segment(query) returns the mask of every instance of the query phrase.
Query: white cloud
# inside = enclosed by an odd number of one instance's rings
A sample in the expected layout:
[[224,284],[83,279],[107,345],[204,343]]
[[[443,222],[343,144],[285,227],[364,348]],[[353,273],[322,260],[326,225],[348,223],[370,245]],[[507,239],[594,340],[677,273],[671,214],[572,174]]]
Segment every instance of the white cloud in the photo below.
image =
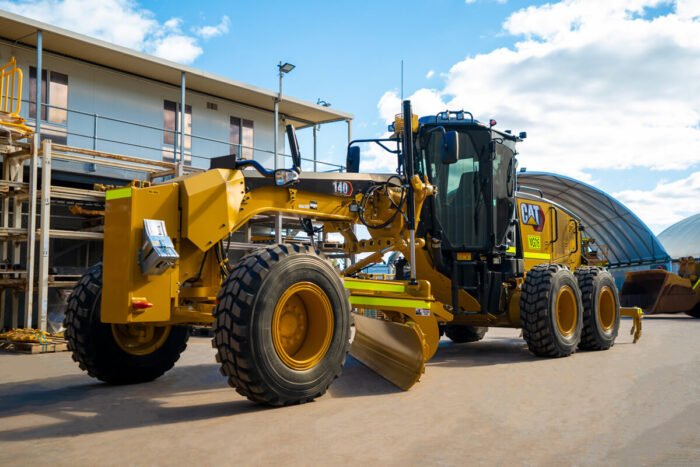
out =
[[[8,11],[119,45],[182,63],[191,63],[203,52],[195,37],[184,34],[181,30],[183,22],[182,18],[173,17],[162,23],[157,20],[153,12],[140,7],[138,3],[132,0],[27,0],[20,2],[0,0],[0,9]],[[222,34],[228,31],[228,18],[224,17],[221,24],[211,28],[216,29],[216,34]],[[212,37],[202,33],[202,37]]]
[[169,35],[155,41],[152,51],[153,55],[160,57],[166,58],[173,61],[183,63],[188,63],[203,53],[203,49],[197,45],[195,38],[182,35]]
[[[447,108],[471,110],[479,120],[497,119],[499,128],[528,132],[529,139],[520,145],[520,164],[531,170],[553,171],[594,183],[588,170],[640,168],[651,170],[683,170],[700,162],[700,24],[700,3],[696,0],[678,0],[674,3],[660,0],[565,0],[558,3],[526,8],[511,14],[503,24],[504,33],[521,39],[514,46],[468,57],[454,65],[444,77],[446,85],[441,89],[420,89],[410,96],[417,113],[432,114]],[[378,102],[379,114],[388,122],[401,110],[396,92],[387,92]],[[670,7],[671,13],[655,18],[645,17],[645,9],[662,5]],[[661,196],[659,191],[650,191],[648,196]]]
[[627,190],[613,193],[613,196],[635,212],[655,233],[659,233],[666,227],[700,211],[697,202],[700,197],[700,171],[691,174],[686,178],[671,182],[661,181],[653,188],[649,190]]
[[207,39],[219,36],[228,33],[230,24],[230,20],[228,16],[224,15],[221,21],[218,25],[212,26],[204,26],[200,28],[195,29],[195,33],[201,37]]
[[435,73],[435,71],[431,69],[431,71],[430,69],[426,75],[426,79],[429,79],[433,77]]

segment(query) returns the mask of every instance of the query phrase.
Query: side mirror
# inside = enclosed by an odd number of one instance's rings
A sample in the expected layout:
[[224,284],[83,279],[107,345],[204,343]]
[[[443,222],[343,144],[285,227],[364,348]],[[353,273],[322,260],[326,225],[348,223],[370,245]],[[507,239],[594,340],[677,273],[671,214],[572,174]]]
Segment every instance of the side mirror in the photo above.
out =
[[445,133],[443,142],[441,154],[443,164],[452,164],[457,162],[459,153],[459,144],[458,133],[455,131],[449,131]]
[[293,167],[295,171],[301,172],[301,156],[299,151],[299,147],[294,126],[289,123],[286,127],[286,131],[288,138],[289,145],[292,158]]
[[346,171],[349,173],[359,173],[360,165],[360,146],[352,146],[348,148],[346,163]]

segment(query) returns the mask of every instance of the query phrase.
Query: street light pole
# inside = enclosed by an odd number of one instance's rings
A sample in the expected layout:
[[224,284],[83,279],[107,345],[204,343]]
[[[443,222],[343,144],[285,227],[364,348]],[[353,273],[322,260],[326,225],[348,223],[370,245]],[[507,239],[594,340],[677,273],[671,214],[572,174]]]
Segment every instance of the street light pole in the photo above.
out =
[[[274,142],[273,146],[274,158],[274,162],[273,166],[276,171],[278,168],[278,137],[279,115],[279,105],[282,95],[282,83],[283,75],[291,71],[295,66],[287,62],[283,63],[280,61],[278,65],[279,75],[279,91],[274,103]],[[282,243],[282,215],[279,211],[275,216],[275,243]]]
[[279,118],[278,114],[279,110],[279,103],[281,99],[282,89],[282,73],[280,68],[279,75],[279,90],[278,95],[275,99],[274,104],[274,154],[274,161],[273,166],[276,171],[278,168],[278,128]]
[[274,158],[274,162],[273,166],[275,170],[278,169],[278,136],[279,114],[279,103],[281,102],[282,92],[282,79],[284,74],[288,73],[296,67],[288,62],[283,63],[280,61],[278,65],[279,75],[279,91],[274,103],[274,142],[273,146]]

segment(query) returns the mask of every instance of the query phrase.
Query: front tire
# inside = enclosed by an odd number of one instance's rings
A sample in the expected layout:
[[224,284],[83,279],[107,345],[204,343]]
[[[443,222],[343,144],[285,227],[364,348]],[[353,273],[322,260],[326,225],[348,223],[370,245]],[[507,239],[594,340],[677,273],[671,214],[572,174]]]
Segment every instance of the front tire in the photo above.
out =
[[217,349],[217,359],[221,364],[221,372],[238,392],[254,402],[277,406],[308,402],[324,394],[332,382],[340,375],[350,344],[350,307],[342,280],[332,265],[313,250],[305,246],[280,244],[260,249],[244,257],[226,278],[218,295],[214,314],[215,318],[213,346]]
[[523,285],[520,303],[520,314],[524,337],[531,352],[538,356],[549,357],[564,357],[573,354],[581,339],[582,325],[582,304],[581,293],[574,275],[566,266],[559,264],[540,264],[528,271]]
[[189,328],[184,326],[163,326],[119,325],[101,322],[102,266],[101,262],[91,268],[79,281],[69,298],[64,320],[65,334],[73,360],[77,362],[82,370],[87,371],[90,376],[111,384],[127,384],[147,382],[156,379],[172,368],[185,348],[189,337]]
[[613,277],[607,270],[597,267],[580,267],[574,272],[582,295],[583,311],[583,327],[581,341],[578,348],[589,350],[606,350],[613,346],[618,333],[620,322],[620,305],[616,286]]

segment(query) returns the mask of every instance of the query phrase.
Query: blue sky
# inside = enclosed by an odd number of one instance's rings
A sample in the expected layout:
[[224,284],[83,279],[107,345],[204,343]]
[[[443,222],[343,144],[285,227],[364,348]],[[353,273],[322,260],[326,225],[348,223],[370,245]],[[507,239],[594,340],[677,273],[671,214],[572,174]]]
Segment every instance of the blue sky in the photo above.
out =
[[[0,8],[187,64],[217,74],[270,89],[276,89],[276,63],[282,59],[298,66],[284,80],[284,93],[313,102],[323,98],[335,108],[354,114],[354,138],[382,136],[392,115],[399,110],[400,61],[404,60],[404,95],[411,98],[418,113],[432,113],[446,108],[472,110],[480,120],[495,118],[501,127],[528,132],[529,137],[520,147],[520,167],[564,173],[615,195],[657,232],[700,209],[700,71],[700,2],[694,0],[572,0],[545,2],[505,0],[364,1],[346,2],[310,1],[263,1],[27,0],[21,2],[0,0]],[[319,133],[319,156],[323,159],[343,163],[347,130],[344,123],[325,126]],[[391,159],[372,151],[364,155],[363,170],[386,170],[394,164]],[[302,150],[310,157],[310,129],[299,133]]]

